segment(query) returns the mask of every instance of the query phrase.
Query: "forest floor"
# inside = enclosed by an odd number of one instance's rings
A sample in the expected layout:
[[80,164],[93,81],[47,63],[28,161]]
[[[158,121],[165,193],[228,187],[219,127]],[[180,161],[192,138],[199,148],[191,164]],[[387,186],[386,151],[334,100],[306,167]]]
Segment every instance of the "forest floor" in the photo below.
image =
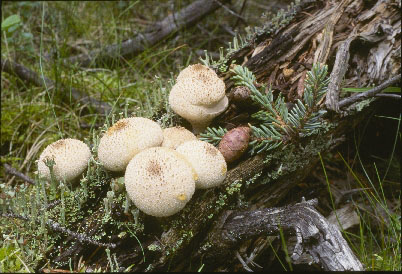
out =
[[[5,164],[32,178],[36,177],[36,160],[47,145],[61,138],[75,138],[90,143],[93,134],[106,123],[110,123],[127,114],[151,118],[165,105],[170,81],[175,78],[180,70],[191,64],[199,63],[206,49],[214,58],[219,58],[220,47],[226,48],[236,32],[245,36],[270,13],[275,13],[280,8],[285,8],[289,1],[236,0],[205,17],[193,26],[182,29],[130,59],[117,59],[112,66],[82,68],[64,66],[63,59],[121,42],[146,31],[155,22],[188,5],[190,0],[151,1],[61,2],[2,1],[2,20],[1,59],[16,62],[38,73],[39,77],[47,77],[53,80],[56,88],[39,86],[2,71],[1,84],[1,155],[0,182],[0,209],[4,209],[5,200],[17,196],[19,191],[29,189],[30,185],[6,171]],[[318,209],[325,216],[345,205],[353,207],[358,220],[342,232],[360,261],[370,270],[401,270],[401,205],[400,200],[401,124],[400,101],[384,100],[370,115],[369,119],[357,127],[346,138],[346,142],[334,151],[321,155],[321,162],[306,179],[298,184],[297,189],[289,194],[311,198],[320,197]],[[37,242],[21,229],[21,222],[0,217],[0,272],[35,271],[49,247],[45,243]],[[113,107],[112,114],[107,120],[104,114],[75,101],[71,87]],[[278,261],[278,267],[287,268]]]

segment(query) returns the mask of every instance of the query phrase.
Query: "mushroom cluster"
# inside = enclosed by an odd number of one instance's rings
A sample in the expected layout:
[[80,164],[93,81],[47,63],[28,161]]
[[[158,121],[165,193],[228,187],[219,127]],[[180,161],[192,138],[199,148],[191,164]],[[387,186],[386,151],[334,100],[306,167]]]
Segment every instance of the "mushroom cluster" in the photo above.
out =
[[130,161],[126,169],[125,176],[125,186],[128,194],[134,205],[146,214],[157,217],[164,217],[172,215],[181,210],[189,201],[194,193],[195,189],[204,189],[219,186],[224,180],[226,176],[227,168],[224,158],[217,148],[207,142],[201,141],[186,132],[184,128],[165,128],[167,139],[162,142],[166,146],[154,147],[145,149],[134,156]]
[[[227,167],[225,159],[221,152],[211,144],[199,140],[191,131],[179,126],[162,129],[159,124],[149,119],[141,117],[122,118],[112,125],[102,136],[99,143],[97,156],[99,161],[104,168],[113,172],[125,172],[124,184],[129,197],[137,208],[149,215],[157,217],[164,217],[172,215],[181,210],[190,200],[196,189],[204,189],[219,186],[226,177]],[[188,67],[180,73],[169,97],[169,101],[173,110],[186,119],[193,125],[193,132],[198,133],[203,130],[213,119],[228,107],[228,99],[225,94],[225,84],[214,71],[203,65],[197,64]],[[40,156],[38,166],[38,172],[44,178],[51,180],[49,167],[53,167],[53,173],[56,179],[70,181],[74,180],[86,169],[91,153],[87,145],[76,139],[63,139],[47,146]],[[51,164],[46,160],[54,160]]]

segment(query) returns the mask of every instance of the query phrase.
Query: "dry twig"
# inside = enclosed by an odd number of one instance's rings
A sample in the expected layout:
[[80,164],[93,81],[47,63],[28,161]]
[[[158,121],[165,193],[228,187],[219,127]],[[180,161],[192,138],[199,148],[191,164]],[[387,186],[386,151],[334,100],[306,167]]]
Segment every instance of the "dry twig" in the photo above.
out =
[[[78,233],[65,228],[58,223],[50,219],[47,219],[46,223],[49,228],[54,231],[64,233],[72,237],[82,243],[87,243],[103,247],[114,248],[116,247],[116,245],[112,243],[102,243],[92,239],[87,236],[83,234]],[[29,221],[30,219],[28,217],[12,213],[2,213],[0,216],[2,217],[20,219],[20,220]],[[39,223],[39,220],[34,220],[38,223]]]
[[[49,89],[55,88],[55,82],[47,77],[41,77],[35,72],[31,70],[20,64],[7,60],[1,59],[1,71],[7,72],[7,73],[15,75],[22,80],[29,82],[36,86],[42,87],[46,87]],[[111,108],[107,103],[103,102],[84,94],[83,92],[77,89],[73,88],[69,88],[61,87],[63,92],[67,93],[71,92],[72,97],[79,102],[83,102],[84,104],[88,104],[92,106],[96,109],[98,113],[102,114],[110,112]]]
[[339,102],[339,108],[343,108],[349,106],[354,103],[356,103],[375,96],[386,88],[394,84],[399,82],[401,78],[401,75],[397,75],[387,80],[383,83],[378,86],[371,89],[369,91],[357,94],[358,95],[351,96]]
[[4,166],[6,172],[12,175],[16,176],[20,178],[26,182],[30,184],[35,185],[35,181],[26,175],[18,171],[9,165],[5,163]]
[[204,16],[220,7],[221,2],[226,2],[229,0],[197,0],[179,11],[168,16],[164,19],[154,24],[150,29],[151,31],[145,33],[139,34],[135,37],[127,40],[121,43],[107,46],[103,49],[99,49],[92,51],[87,54],[82,54],[71,57],[64,60],[65,65],[74,64],[83,67],[87,67],[93,64],[108,63],[121,58],[129,58],[160,42],[171,34],[176,32],[183,28],[194,25],[197,21],[201,20]]

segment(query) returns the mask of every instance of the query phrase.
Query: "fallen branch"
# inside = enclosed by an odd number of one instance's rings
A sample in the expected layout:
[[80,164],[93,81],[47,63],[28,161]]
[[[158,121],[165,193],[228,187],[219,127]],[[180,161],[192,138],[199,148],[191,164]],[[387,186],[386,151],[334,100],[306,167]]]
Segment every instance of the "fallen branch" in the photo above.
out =
[[[54,231],[64,233],[72,237],[82,243],[87,243],[98,246],[111,248],[115,248],[116,246],[115,244],[111,243],[102,243],[92,239],[87,236],[86,235],[75,232],[63,227],[58,223],[50,219],[47,219],[46,223],[49,228]],[[2,213],[0,216],[2,217],[18,219],[26,221],[30,221],[30,218],[20,215],[12,213]],[[37,220],[34,220],[39,224],[41,223]]]
[[369,91],[357,94],[358,95],[351,96],[339,102],[339,108],[343,108],[349,106],[354,103],[356,103],[375,96],[386,88],[394,84],[399,82],[401,78],[401,75],[399,74],[387,80],[383,83],[378,86],[371,89]]
[[[46,77],[42,77],[35,72],[31,70],[20,64],[7,60],[1,59],[1,71],[11,74],[16,76],[22,80],[26,81],[36,86],[51,89],[55,88],[55,84],[54,81]],[[111,109],[110,105],[106,104],[106,103],[90,97],[88,95],[84,95],[82,91],[79,90],[72,87],[71,88],[61,87],[62,91],[67,94],[67,93],[71,92],[72,97],[78,102],[83,102],[84,104],[88,104],[95,108],[98,113],[102,114],[109,113]]]
[[240,20],[245,24],[247,24],[247,23],[244,17],[243,17],[239,14],[238,14],[228,7],[220,2],[221,1],[216,0],[212,0],[215,2],[221,7],[225,9],[227,11],[232,15],[236,17]]
[[108,63],[114,60],[122,58],[129,58],[160,42],[171,34],[176,32],[183,28],[193,25],[207,14],[212,12],[221,6],[221,2],[228,2],[228,0],[223,0],[219,1],[213,0],[198,0],[177,12],[154,24],[155,25],[149,29],[153,30],[143,34],[139,34],[135,37],[127,40],[121,43],[107,46],[103,49],[99,49],[92,51],[87,54],[81,54],[65,59],[64,62],[66,65],[71,64],[75,64],[81,67],[87,67],[93,64]]
[[5,171],[9,174],[16,176],[20,178],[26,182],[30,184],[35,185],[35,181],[26,175],[18,171],[9,165],[5,163],[4,165]]
[[261,209],[257,210],[243,212],[239,211],[229,212],[223,215],[213,228],[208,239],[211,247],[204,258],[224,258],[234,251],[241,242],[253,237],[263,235],[278,236],[281,230],[285,232],[295,232],[297,240],[293,253],[290,257],[295,263],[304,252],[312,256],[314,262],[320,263],[325,270],[333,271],[356,270],[363,270],[363,266],[353,253],[335,225],[329,223],[314,207],[318,203],[317,199],[305,201],[303,197],[302,202],[293,205],[280,208]]
[[401,95],[393,94],[389,94],[379,93],[381,94],[376,94],[375,97],[381,97],[394,99],[399,100],[401,99]]

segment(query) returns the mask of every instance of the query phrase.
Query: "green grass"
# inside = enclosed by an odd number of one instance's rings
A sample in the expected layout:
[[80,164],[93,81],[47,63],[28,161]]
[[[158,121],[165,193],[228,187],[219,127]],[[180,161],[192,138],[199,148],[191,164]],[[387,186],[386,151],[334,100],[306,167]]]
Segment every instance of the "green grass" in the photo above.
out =
[[[372,88],[369,87],[365,88],[342,88],[342,92],[349,92],[356,93],[365,92],[371,89]],[[382,92],[389,93],[399,93],[401,92],[401,88],[397,87],[387,87],[387,88],[382,91]]]
[[[358,167],[352,167],[340,152],[339,155],[348,171],[354,177],[354,184],[364,190],[360,192],[360,196],[351,201],[360,219],[360,223],[357,232],[346,231],[342,229],[343,234],[354,252],[365,267],[366,270],[379,271],[377,270],[396,271],[401,271],[401,229],[400,184],[397,190],[395,188],[398,184],[390,189],[394,191],[385,191],[385,185],[391,182],[386,179],[393,164],[398,161],[394,157],[397,142],[401,142],[400,126],[401,120],[401,116],[399,116],[396,130],[395,141],[385,169],[381,177],[375,161],[370,167],[375,173],[370,173],[361,159],[357,144],[356,156],[359,169],[364,173],[364,177],[357,174]],[[334,200],[326,170],[322,157],[319,155],[327,184],[333,211],[337,209],[335,205]]]

